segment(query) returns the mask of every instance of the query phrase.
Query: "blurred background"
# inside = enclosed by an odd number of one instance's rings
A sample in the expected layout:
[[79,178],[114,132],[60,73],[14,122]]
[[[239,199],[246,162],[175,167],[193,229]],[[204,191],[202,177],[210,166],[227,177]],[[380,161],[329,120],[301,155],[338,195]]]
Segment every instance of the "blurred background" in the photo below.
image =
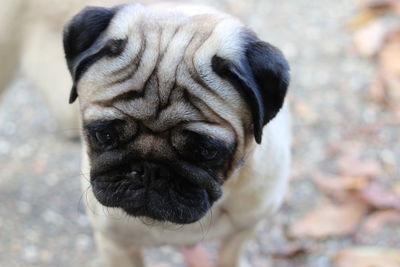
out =
[[[293,163],[290,188],[283,206],[271,225],[266,219],[256,236],[246,249],[246,256],[251,266],[328,266],[375,267],[400,266],[400,0],[253,0],[249,1],[231,0],[203,1],[238,16],[264,39],[282,49],[291,64],[292,76],[290,99],[294,121]],[[88,219],[85,215],[82,201],[85,195],[80,188],[80,145],[78,140],[67,140],[61,136],[72,129],[59,124],[30,80],[17,73],[0,98],[0,266],[101,266],[96,252]],[[146,260],[152,267],[184,266],[180,254],[170,246],[146,251]],[[57,95],[57,82],[53,89]]]

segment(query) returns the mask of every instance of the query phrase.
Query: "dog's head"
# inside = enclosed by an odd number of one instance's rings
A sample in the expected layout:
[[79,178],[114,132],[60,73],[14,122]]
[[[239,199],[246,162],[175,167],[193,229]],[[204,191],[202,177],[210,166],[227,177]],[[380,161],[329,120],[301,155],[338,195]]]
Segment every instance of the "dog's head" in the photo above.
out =
[[158,220],[182,224],[195,222],[204,216],[213,204],[222,194],[222,185],[239,165],[248,149],[254,142],[261,143],[262,129],[277,114],[283,103],[289,81],[288,64],[278,49],[260,40],[239,22],[231,17],[217,13],[187,15],[177,12],[151,8],[138,4],[129,4],[113,8],[91,7],[85,8],[64,27],[64,46],[67,63],[73,79],[70,102],[74,102],[79,95],[84,140],[90,160],[90,176],[94,194],[101,204],[122,209],[132,216],[143,216]]

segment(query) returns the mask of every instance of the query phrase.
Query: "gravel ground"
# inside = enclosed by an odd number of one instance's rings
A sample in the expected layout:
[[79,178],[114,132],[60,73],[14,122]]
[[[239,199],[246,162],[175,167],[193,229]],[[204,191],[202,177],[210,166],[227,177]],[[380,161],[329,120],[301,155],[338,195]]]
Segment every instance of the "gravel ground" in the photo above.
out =
[[[332,150],[342,151],[356,147],[365,158],[387,165],[383,179],[388,184],[394,184],[400,175],[400,143],[396,141],[400,133],[400,124],[391,123],[387,111],[365,98],[368,85],[375,70],[372,63],[357,57],[351,46],[351,36],[345,29],[344,24],[354,13],[352,1],[336,0],[247,1],[232,0],[216,2],[219,6],[239,16],[266,40],[281,48],[289,59],[292,69],[291,99],[294,116],[294,158],[291,190],[274,226],[268,227],[266,221],[256,237],[248,246],[246,255],[252,266],[331,266],[330,258],[338,249],[355,244],[388,246],[400,248],[399,226],[394,225],[374,236],[362,235],[360,239],[353,236],[327,238],[319,241],[309,239],[299,240],[308,248],[307,252],[293,257],[276,258],[268,262],[265,256],[274,251],[287,247],[288,240],[284,233],[285,227],[294,222],[324,197],[309,179],[315,171],[331,171],[338,161]],[[84,213],[82,199],[86,196],[81,192],[79,183],[80,165],[80,145],[78,141],[66,141],[60,137],[63,129],[50,114],[43,99],[32,88],[29,82],[19,76],[6,92],[0,104],[0,266],[101,266],[94,245],[88,220]],[[172,248],[164,247],[160,249],[152,249],[147,252],[147,261],[154,266],[182,266],[182,257]],[[365,130],[368,126],[380,124],[379,129],[372,133]]]

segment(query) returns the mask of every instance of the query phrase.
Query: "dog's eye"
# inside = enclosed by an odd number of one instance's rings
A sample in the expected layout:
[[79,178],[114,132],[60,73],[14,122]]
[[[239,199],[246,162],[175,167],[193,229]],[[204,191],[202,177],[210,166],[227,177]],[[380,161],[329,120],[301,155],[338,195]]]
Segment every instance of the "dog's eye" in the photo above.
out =
[[109,132],[96,131],[95,134],[95,138],[97,142],[103,145],[107,145],[112,143],[113,141],[113,137],[111,133]]
[[218,150],[214,148],[210,147],[206,147],[202,146],[195,150],[195,152],[203,159],[206,160],[210,160],[214,159],[217,155],[218,154]]
[[215,168],[223,166],[227,161],[232,154],[233,146],[228,144],[221,140],[207,135],[195,132],[189,130],[185,130],[179,133],[182,135],[176,135],[174,139],[172,139],[172,144],[175,150],[181,155],[183,159],[196,164],[210,168]]
[[114,148],[121,142],[120,137],[118,129],[121,125],[122,121],[118,120],[112,120],[108,121],[95,121],[85,125],[84,128],[89,139],[91,144],[92,148],[99,151],[109,150]]

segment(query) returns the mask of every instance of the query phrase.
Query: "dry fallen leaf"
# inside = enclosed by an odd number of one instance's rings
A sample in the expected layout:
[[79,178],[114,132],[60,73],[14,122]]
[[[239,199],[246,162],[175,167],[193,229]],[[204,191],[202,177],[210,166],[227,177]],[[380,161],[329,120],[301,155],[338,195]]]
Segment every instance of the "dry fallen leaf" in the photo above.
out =
[[352,155],[346,155],[339,159],[338,163],[339,173],[344,176],[361,177],[374,177],[378,176],[382,174],[382,168],[377,162],[369,160],[359,160],[356,156]]
[[400,29],[396,32],[392,33],[391,37],[386,44],[382,49],[379,54],[378,60],[382,70],[385,73],[396,75],[400,75]]
[[334,256],[333,260],[334,266],[339,267],[396,267],[400,266],[400,250],[380,248],[381,247],[353,247],[347,248],[341,250]]
[[317,173],[312,176],[313,181],[319,189],[327,195],[333,197],[337,200],[345,201],[349,199],[349,195],[354,191],[360,190],[366,186],[369,182],[369,178],[365,176],[358,176],[354,177],[333,175],[331,174]]
[[337,236],[351,234],[355,229],[366,212],[368,207],[362,203],[355,200],[354,201],[338,204],[328,201],[323,202],[315,209],[311,211],[292,225],[289,231],[289,234],[294,237],[304,237],[325,238],[331,236]]
[[353,38],[353,42],[358,53],[361,55],[369,57],[375,55],[383,45],[385,38],[388,32],[388,28],[386,27],[384,22],[379,20],[375,20],[377,21],[372,22],[358,30],[354,33]]
[[385,90],[385,95],[387,102],[392,104],[391,107],[397,107],[397,105],[400,100],[400,26],[399,24],[397,31],[393,32],[387,40],[385,44],[380,51],[378,56],[378,60],[380,71],[380,75],[384,84]]
[[400,1],[396,0],[356,0],[356,4],[359,9],[378,10],[382,10],[382,11],[386,10],[395,12],[399,12],[400,10]]
[[312,179],[315,184],[322,192],[331,197],[342,202],[347,201],[353,201],[356,199],[363,202],[367,206],[376,209],[395,209],[400,210],[400,194],[394,190],[397,188],[389,189],[382,184],[375,180],[366,176],[340,176],[328,174],[317,173],[313,175]]
[[273,251],[272,250],[271,255],[273,258],[277,258],[280,259],[280,258],[284,259],[293,258],[300,255],[307,253],[307,248],[303,245],[295,242],[291,242],[286,245],[283,250],[279,250]]
[[400,196],[394,192],[385,187],[381,184],[375,181],[371,181],[368,185],[358,192],[358,196],[367,204],[372,207],[379,209],[386,209],[391,208],[395,209],[400,210]]
[[332,192],[334,190],[338,190],[342,191],[346,190],[350,191],[351,190],[358,190],[364,188],[368,183],[370,179],[365,176],[345,176],[329,175],[320,173],[313,175],[313,179],[319,187],[328,193]]
[[359,12],[347,22],[347,27],[350,29],[355,29],[367,26],[370,22],[375,20],[380,17],[381,17],[385,14],[394,13],[400,13],[400,1],[396,0],[357,0],[356,5],[358,6]]
[[[373,2],[370,6],[373,8],[387,9],[389,11],[396,13],[400,13],[400,1],[396,0],[375,0],[371,1]],[[375,6],[374,4],[375,1]]]
[[370,234],[374,234],[380,231],[386,224],[391,223],[400,223],[400,214],[398,211],[392,210],[385,210],[381,211],[377,211],[371,214],[367,217],[363,223],[362,230]]

